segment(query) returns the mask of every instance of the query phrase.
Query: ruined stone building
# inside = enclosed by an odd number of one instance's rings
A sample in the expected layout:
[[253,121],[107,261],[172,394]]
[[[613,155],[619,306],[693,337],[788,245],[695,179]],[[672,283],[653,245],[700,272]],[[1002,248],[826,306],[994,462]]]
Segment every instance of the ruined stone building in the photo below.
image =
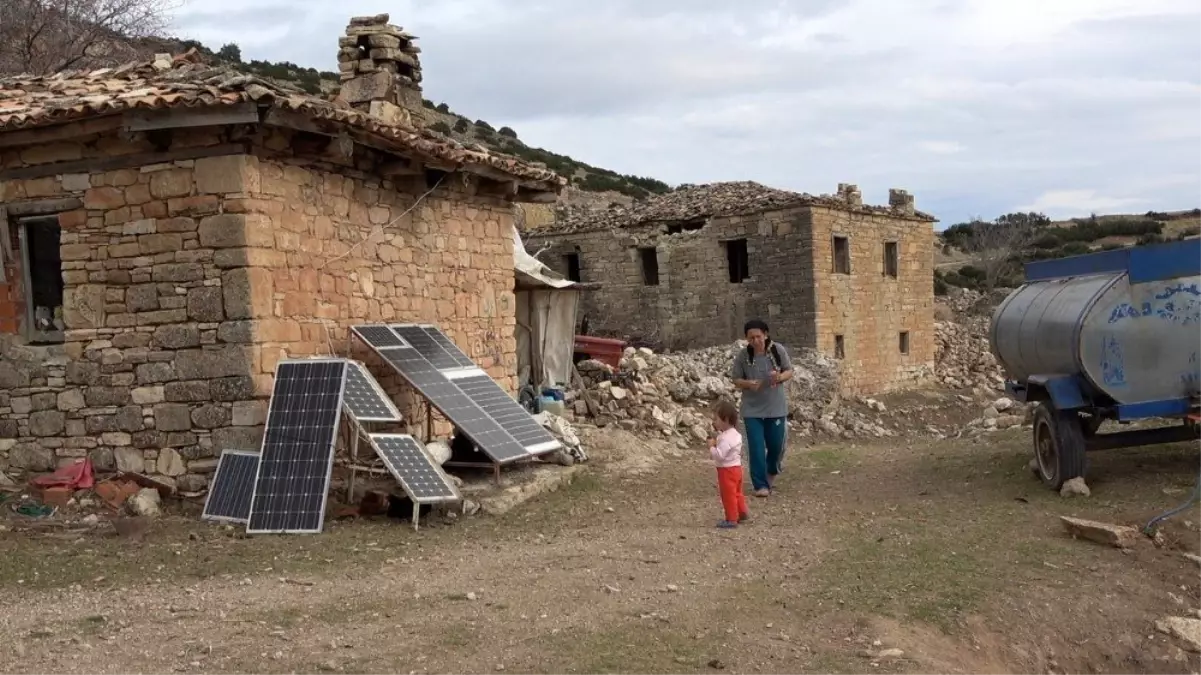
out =
[[172,477],[185,491],[202,488],[222,449],[258,449],[276,363],[282,358],[335,353],[346,355],[349,325],[377,321],[435,322],[502,385],[512,389],[515,375],[513,202],[553,200],[563,181],[549,170],[463,146],[439,134],[412,125],[406,104],[421,100],[414,37],[388,24],[386,16],[354,19],[338,46],[344,82],[338,100],[329,101],[240,73],[204,65],[192,54],[103,70],[0,80],[0,257],[0,468],[47,470],[74,457],[91,456],[99,469],[115,467]]
[[526,232],[527,248],[544,251],[540,258],[568,278],[601,285],[584,296],[581,311],[593,333],[635,336],[678,349],[722,344],[740,337],[745,320],[759,316],[770,324],[773,336],[795,350],[809,347],[844,360],[843,389],[855,393],[875,393],[899,387],[929,371],[934,362],[933,301],[933,217],[915,210],[913,198],[902,190],[891,190],[889,207],[864,205],[857,187],[840,184],[837,196],[814,196],[768,188],[751,181],[690,186],[622,208],[568,210],[556,224]]

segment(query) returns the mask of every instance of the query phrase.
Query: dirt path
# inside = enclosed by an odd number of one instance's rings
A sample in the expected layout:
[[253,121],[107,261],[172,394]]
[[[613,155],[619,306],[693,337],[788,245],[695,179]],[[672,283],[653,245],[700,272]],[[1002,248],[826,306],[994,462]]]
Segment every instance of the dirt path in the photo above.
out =
[[[1200,663],[1152,625],[1167,613],[1183,615],[1201,606],[1197,567],[1174,550],[1144,546],[1128,554],[1063,537],[1056,521],[1061,513],[1134,524],[1184,500],[1196,479],[1197,451],[1187,447],[1118,452],[1093,462],[1093,498],[1071,502],[1046,491],[1027,474],[1026,435],[1014,433],[987,445],[949,442],[923,446],[831,445],[791,450],[781,491],[770,499],[753,501],[754,523],[732,533],[711,528],[719,515],[711,468],[698,456],[661,463],[657,473],[632,477],[607,471],[601,460],[571,486],[500,518],[480,517],[416,532],[389,522],[335,524],[319,537],[254,537],[180,517],[162,520],[140,546],[89,532],[0,536],[0,635],[0,672],[718,672],[929,672],[1196,672]],[[1172,545],[1196,551],[1201,512],[1179,515],[1166,531]],[[889,647],[903,651],[899,656],[878,656]]]

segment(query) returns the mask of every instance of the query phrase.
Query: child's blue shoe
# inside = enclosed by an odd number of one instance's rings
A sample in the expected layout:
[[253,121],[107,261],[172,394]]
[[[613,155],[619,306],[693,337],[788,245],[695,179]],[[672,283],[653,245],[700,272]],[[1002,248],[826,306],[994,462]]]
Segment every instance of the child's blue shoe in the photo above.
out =
[[720,529],[732,529],[737,527],[737,523],[726,520],[722,520],[717,523],[716,527]]

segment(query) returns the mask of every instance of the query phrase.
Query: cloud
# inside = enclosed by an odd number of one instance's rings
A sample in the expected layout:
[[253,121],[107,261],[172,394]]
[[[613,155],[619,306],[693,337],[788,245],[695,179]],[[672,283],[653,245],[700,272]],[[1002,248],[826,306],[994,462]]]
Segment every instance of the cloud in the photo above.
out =
[[814,193],[832,192],[840,181],[859,184],[867,201],[886,202],[888,187],[907,187],[919,205],[949,224],[977,215],[992,217],[1023,204],[1074,216],[1126,206],[1162,210],[1197,207],[1201,196],[1201,8],[1195,0],[759,0],[721,0],[440,0],[436,3],[411,0],[303,0],[250,7],[241,0],[191,2],[177,20],[178,32],[214,46],[237,41],[247,59],[287,60],[328,71],[335,68],[336,39],[351,14],[391,13],[393,22],[420,36],[427,97],[473,118],[513,127],[525,141],[607,168],[675,183],[743,179]]

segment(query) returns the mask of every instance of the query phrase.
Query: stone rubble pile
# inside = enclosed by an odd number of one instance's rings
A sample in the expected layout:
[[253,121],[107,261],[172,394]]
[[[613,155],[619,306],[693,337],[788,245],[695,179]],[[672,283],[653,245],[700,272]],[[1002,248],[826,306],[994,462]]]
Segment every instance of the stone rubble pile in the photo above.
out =
[[[732,345],[711,347],[692,351],[659,354],[645,348],[627,349],[619,370],[594,360],[583,361],[578,366],[586,388],[586,392],[572,392],[571,399],[575,415],[582,419],[589,415],[588,398],[599,408],[599,416],[627,429],[656,430],[665,436],[679,439],[682,444],[703,442],[711,433],[710,408],[719,398],[739,402],[740,393],[728,378],[735,350],[745,349],[746,342],[738,341]],[[822,434],[838,436],[893,436],[896,432],[882,424],[878,413],[884,412],[883,405],[870,399],[864,400],[870,412],[862,413],[840,404],[838,361],[814,352],[793,354],[794,378],[787,384],[792,431],[801,435]]]
[[419,56],[421,49],[414,44],[416,37],[389,23],[389,14],[352,18],[339,44],[338,57],[341,87],[339,98],[354,108],[378,117],[390,124],[408,124],[412,118],[405,112],[420,109],[422,72]]

